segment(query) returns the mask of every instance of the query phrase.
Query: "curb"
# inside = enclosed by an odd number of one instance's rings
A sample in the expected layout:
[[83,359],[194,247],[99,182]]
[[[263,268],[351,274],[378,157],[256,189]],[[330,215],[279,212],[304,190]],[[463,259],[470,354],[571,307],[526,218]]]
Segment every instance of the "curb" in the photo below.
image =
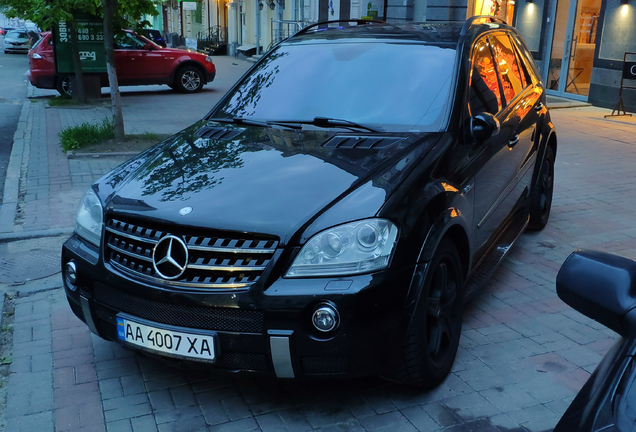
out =
[[74,232],[74,227],[69,227],[65,228],[52,229],[28,231],[22,232],[0,233],[0,243],[10,242],[14,241],[27,240],[36,238],[49,237],[53,237],[65,235],[70,235]]
[[[13,230],[15,218],[17,212],[20,180],[21,182],[23,160],[30,148],[30,136],[26,138],[27,132],[26,128],[30,111],[31,101],[27,98],[23,104],[17,128],[13,140],[13,146],[9,161],[5,180],[2,205],[0,207],[0,227],[6,227],[7,230]],[[10,232],[2,228],[3,232]]]

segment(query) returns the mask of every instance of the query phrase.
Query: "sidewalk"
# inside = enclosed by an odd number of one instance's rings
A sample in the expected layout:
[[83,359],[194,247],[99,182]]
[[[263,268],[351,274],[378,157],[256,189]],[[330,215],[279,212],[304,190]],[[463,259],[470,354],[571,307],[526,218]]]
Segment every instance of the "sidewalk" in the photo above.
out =
[[[636,150],[634,118],[603,119],[610,111],[589,106],[551,111],[559,135],[554,202],[550,223],[541,233],[525,233],[483,292],[467,307],[457,361],[448,380],[430,393],[398,386],[373,377],[350,381],[292,383],[267,379],[242,378],[176,369],[143,357],[96,337],[69,311],[57,272],[60,245],[72,230],[79,198],[94,180],[123,161],[122,157],[67,159],[58,146],[57,134],[62,128],[88,121],[98,121],[110,114],[107,105],[87,108],[47,108],[43,99],[49,93],[33,89],[31,102],[24,105],[5,186],[5,202],[0,209],[0,303],[2,326],[0,352],[0,374],[0,410],[0,430],[18,431],[273,431],[336,430],[371,431],[550,431],[617,335],[568,308],[556,297],[554,283],[557,269],[573,249],[583,247],[600,249],[636,258]],[[251,64],[228,57],[217,57],[218,79],[198,95],[178,95],[164,86],[124,88],[124,111],[127,133],[173,133],[200,119]],[[27,257],[33,257],[29,270],[16,270]],[[36,280],[26,280],[33,275],[42,276]]]

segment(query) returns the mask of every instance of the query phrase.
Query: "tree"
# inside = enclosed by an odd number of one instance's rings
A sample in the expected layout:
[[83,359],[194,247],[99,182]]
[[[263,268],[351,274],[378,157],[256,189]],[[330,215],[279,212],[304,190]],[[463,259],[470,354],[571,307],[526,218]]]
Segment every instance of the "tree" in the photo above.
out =
[[121,97],[118,84],[116,72],[114,52],[114,36],[121,28],[128,28],[132,26],[142,26],[149,23],[139,23],[140,18],[144,15],[156,15],[157,13],[155,6],[158,2],[154,0],[127,0],[120,2],[117,0],[101,0],[104,22],[104,40],[107,64],[107,71],[109,79],[116,141],[123,141],[125,137],[125,133]]

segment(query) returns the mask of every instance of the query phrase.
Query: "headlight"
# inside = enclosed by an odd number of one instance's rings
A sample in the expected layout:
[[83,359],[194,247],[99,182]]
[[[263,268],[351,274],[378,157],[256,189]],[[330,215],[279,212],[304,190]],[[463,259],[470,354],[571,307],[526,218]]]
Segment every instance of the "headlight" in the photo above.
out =
[[210,56],[206,56],[206,61],[210,63],[214,64],[213,61],[212,57]]
[[80,236],[94,245],[99,246],[102,232],[103,212],[101,204],[98,197],[90,187],[89,189],[85,194],[80,204],[77,214],[75,228],[75,232]]
[[354,222],[328,229],[312,237],[303,247],[286,274],[287,277],[323,276],[346,275],[359,274],[382,269],[387,267],[397,239],[397,227],[388,220],[380,219],[368,219]]

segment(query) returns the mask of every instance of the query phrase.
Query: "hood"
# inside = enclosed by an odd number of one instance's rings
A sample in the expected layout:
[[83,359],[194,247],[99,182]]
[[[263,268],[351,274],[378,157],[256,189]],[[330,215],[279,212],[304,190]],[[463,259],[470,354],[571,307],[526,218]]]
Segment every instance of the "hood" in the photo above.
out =
[[[163,223],[177,223],[188,226],[277,235],[285,245],[292,235],[336,203],[351,195],[369,194],[375,196],[364,217],[372,217],[413,167],[438,139],[441,134],[364,134],[320,129],[303,131],[297,130],[231,125],[201,121],[141,154],[99,180],[94,186],[105,205],[107,214],[125,218],[147,218]],[[178,211],[186,206],[193,209],[188,215],[181,216]]]

